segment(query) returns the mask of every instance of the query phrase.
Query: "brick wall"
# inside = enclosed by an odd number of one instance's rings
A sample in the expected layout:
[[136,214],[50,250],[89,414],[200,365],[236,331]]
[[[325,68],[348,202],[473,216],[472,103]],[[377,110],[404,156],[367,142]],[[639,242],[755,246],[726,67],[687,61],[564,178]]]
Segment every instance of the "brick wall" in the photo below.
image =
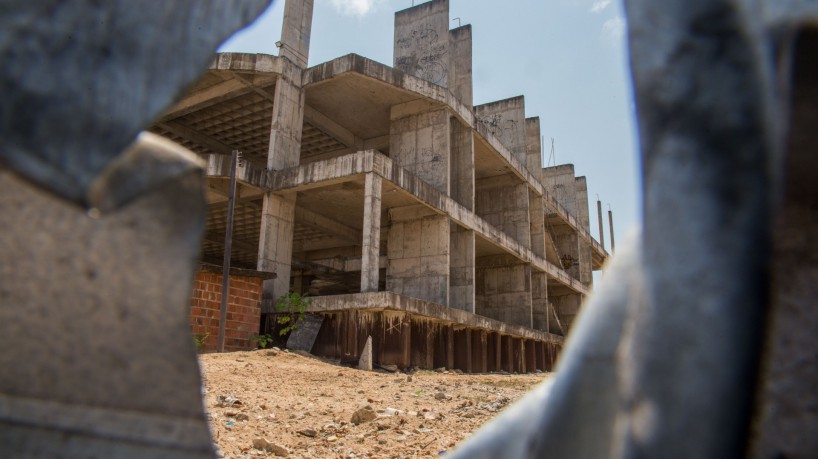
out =
[[[250,337],[257,335],[259,330],[261,306],[262,279],[258,277],[231,275],[225,335],[225,351],[231,351],[252,349],[258,346],[256,342],[250,341]],[[222,280],[222,274],[205,271],[199,271],[194,282],[189,319],[193,335],[209,334],[205,340],[201,350],[205,352],[217,350]]]

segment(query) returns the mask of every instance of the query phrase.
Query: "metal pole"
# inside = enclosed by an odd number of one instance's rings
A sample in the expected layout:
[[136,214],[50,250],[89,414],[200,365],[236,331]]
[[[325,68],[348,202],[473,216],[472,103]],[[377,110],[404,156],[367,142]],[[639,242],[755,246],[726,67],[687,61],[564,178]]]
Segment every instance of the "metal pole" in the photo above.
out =
[[225,338],[225,328],[227,317],[227,311],[229,295],[229,279],[232,245],[233,217],[234,217],[236,180],[236,171],[239,152],[233,149],[231,157],[230,180],[228,199],[227,219],[225,236],[224,253],[222,276],[222,289],[217,352],[224,352]]
[[614,228],[613,224],[612,209],[611,211],[609,207],[608,215],[609,219],[609,227],[611,243],[611,252],[613,253],[615,249],[614,234]]
[[603,213],[602,209],[601,202],[598,197],[597,203],[598,213],[599,236],[601,246],[604,251],[605,248],[605,243],[603,225]]

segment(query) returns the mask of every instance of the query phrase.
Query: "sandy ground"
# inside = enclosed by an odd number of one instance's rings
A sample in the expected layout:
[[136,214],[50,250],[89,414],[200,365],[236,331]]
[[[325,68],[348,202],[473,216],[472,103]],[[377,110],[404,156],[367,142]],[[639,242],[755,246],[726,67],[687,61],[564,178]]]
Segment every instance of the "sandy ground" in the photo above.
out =
[[285,456],[293,458],[389,458],[436,457],[444,454],[536,384],[548,378],[548,374],[511,375],[504,374],[466,375],[446,372],[418,371],[411,374],[362,371],[286,351],[261,350],[256,351],[201,355],[200,360],[204,380],[205,404],[215,442],[224,458],[248,458]]

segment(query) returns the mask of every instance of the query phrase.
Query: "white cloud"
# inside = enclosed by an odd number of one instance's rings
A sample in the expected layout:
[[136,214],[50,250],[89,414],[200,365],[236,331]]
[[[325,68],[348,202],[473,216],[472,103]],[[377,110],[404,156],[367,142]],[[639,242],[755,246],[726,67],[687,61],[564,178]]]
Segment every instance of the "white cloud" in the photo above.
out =
[[602,32],[603,36],[609,39],[614,40],[619,40],[624,36],[626,28],[626,24],[625,20],[621,17],[614,17],[605,21],[602,27]]
[[590,10],[593,13],[600,13],[606,9],[611,4],[611,0],[595,0]]
[[376,4],[380,3],[384,0],[329,0],[332,5],[340,14],[344,15],[361,17],[365,16],[372,11]]

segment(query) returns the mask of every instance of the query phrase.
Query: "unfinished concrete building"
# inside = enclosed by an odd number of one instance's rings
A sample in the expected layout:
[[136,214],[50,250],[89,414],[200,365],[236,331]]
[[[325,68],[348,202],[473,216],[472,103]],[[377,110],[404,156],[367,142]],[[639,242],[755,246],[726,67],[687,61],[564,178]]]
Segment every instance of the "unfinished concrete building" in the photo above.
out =
[[227,185],[231,150],[241,150],[232,252],[234,282],[227,319],[227,348],[243,348],[258,330],[260,317],[274,312],[274,300],[292,290],[311,295],[310,311],[324,316],[312,353],[340,358],[358,356],[368,335],[373,337],[373,356],[376,363],[418,368],[449,367],[469,372],[549,370],[581,303],[592,287],[592,271],[600,269],[608,254],[590,235],[585,177],[575,177],[572,165],[542,168],[539,118],[526,116],[524,96],[474,106],[472,84],[472,30],[470,24],[450,30],[448,0],[433,0],[395,13],[394,67],[351,54],[308,68],[313,0],[287,0],[279,56],[227,53],[216,56],[209,71],[189,93],[158,120],[151,130],[191,149],[206,159],[210,210],[202,253],[203,271],[195,286],[192,317],[193,333],[204,333],[218,325],[218,282],[207,263],[221,264],[224,248]]

